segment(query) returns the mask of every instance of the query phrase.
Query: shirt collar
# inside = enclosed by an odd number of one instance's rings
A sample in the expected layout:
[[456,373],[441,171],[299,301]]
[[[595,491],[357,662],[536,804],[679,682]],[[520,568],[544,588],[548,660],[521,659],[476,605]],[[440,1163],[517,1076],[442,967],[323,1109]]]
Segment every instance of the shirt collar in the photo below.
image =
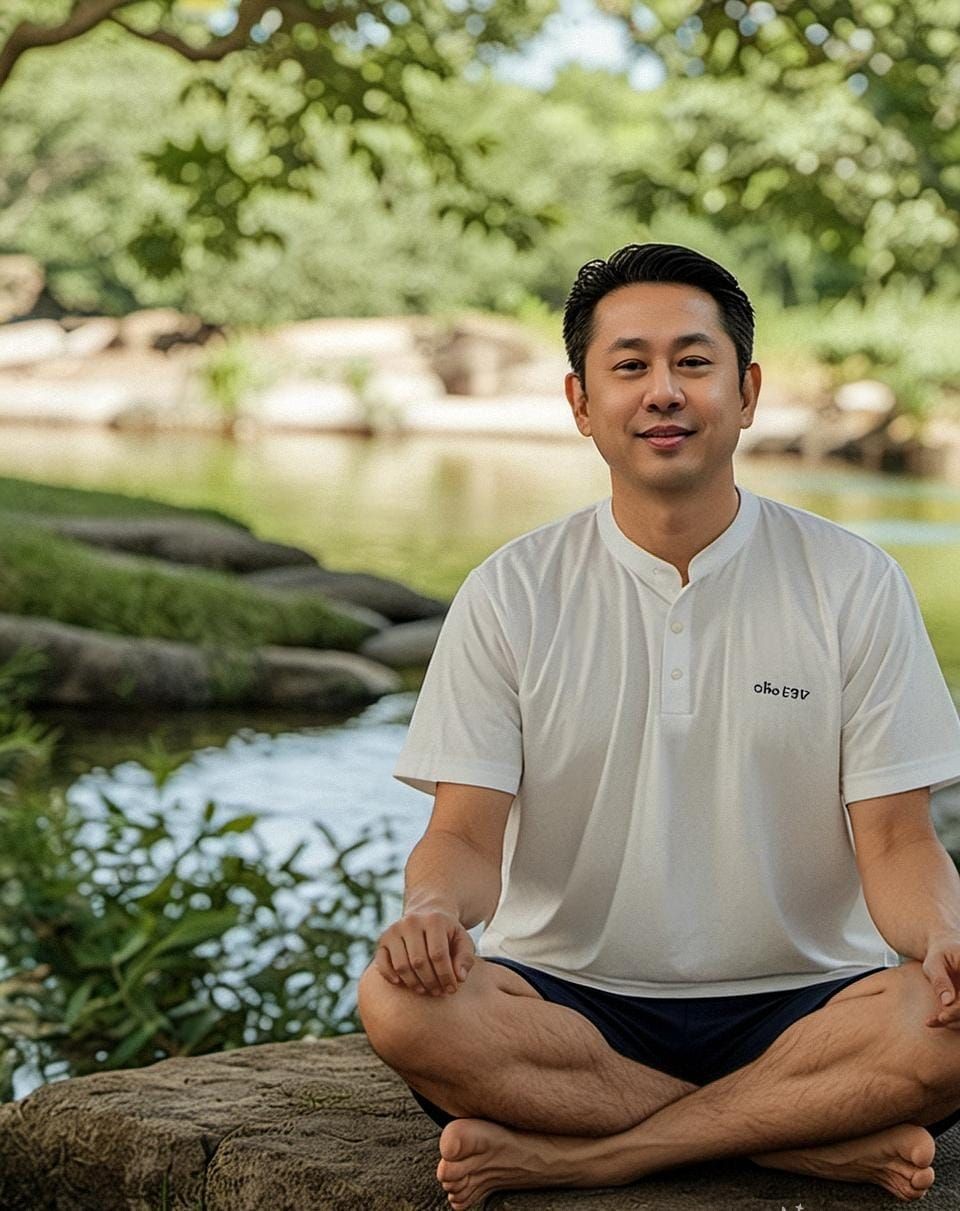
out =
[[[600,535],[605,545],[618,561],[637,573],[648,585],[662,595],[674,598],[682,589],[680,572],[672,564],[653,555],[627,537],[619,527],[612,512],[612,495],[598,503],[596,516]],[[723,566],[746,543],[753,531],[759,512],[759,501],[755,495],[738,485],[739,505],[737,513],[728,527],[712,542],[693,557],[687,569],[690,584]]]

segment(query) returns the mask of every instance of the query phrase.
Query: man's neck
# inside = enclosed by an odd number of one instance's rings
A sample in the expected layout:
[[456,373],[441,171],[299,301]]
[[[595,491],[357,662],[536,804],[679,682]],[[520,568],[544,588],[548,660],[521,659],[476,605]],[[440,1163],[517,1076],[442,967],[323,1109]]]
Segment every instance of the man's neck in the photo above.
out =
[[732,478],[710,490],[694,495],[678,495],[673,498],[651,493],[641,493],[616,481],[612,483],[612,512],[618,527],[628,538],[649,553],[675,566],[680,573],[684,585],[688,584],[688,566],[693,557],[715,540],[730,526],[737,514],[739,506],[739,495]]

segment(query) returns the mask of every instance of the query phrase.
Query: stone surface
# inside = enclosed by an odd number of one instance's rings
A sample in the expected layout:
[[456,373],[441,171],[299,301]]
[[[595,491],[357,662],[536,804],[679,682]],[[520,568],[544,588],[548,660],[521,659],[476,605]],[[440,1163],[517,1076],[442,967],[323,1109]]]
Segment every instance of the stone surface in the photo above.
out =
[[47,673],[32,702],[74,706],[97,705],[204,707],[220,702],[294,706],[333,711],[365,705],[401,688],[401,678],[390,669],[354,652],[271,646],[249,651],[206,650],[194,645],[165,640],[116,636],[42,619],[0,614],[0,662],[24,646],[48,656]]
[[419,593],[400,582],[368,573],[343,571],[317,566],[281,568],[249,574],[246,578],[250,583],[291,591],[314,591],[334,601],[344,600],[373,610],[395,623],[410,622],[445,614],[449,604]]
[[245,573],[271,568],[316,565],[315,557],[302,549],[258,538],[245,529],[222,522],[174,518],[91,518],[49,517],[31,514],[29,523],[51,529],[57,533],[98,547],[216,570]]
[[364,641],[358,650],[360,654],[387,666],[398,669],[426,665],[432,655],[443,621],[443,616],[390,627]]
[[23,365],[62,355],[66,347],[66,336],[60,325],[53,320],[37,319],[6,324],[0,330],[0,366],[12,366]]
[[[435,1176],[440,1129],[423,1113],[400,1078],[377,1058],[363,1033],[334,1038],[261,1045],[199,1057],[168,1059],[143,1069],[92,1075],[46,1085],[22,1100],[0,1106],[0,1206],[7,1211],[264,1211],[442,1211],[450,1205]],[[485,1211],[587,1211],[774,1211],[801,1206],[811,1211],[885,1210],[898,1204],[892,1195],[872,1185],[832,1182],[760,1167],[739,1159],[684,1167],[620,1187],[498,1191],[485,1199]],[[960,1200],[960,1141],[956,1128],[938,1141],[935,1185],[923,1199],[924,1211],[955,1208]]]

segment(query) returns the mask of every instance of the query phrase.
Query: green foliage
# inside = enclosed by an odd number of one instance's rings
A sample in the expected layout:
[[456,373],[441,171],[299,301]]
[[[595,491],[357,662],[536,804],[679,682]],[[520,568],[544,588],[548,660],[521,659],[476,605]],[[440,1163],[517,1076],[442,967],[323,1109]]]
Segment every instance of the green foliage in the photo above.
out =
[[346,848],[319,822],[314,823],[334,853],[323,879],[306,873],[298,864],[304,841],[281,862],[270,859],[256,831],[257,815],[227,816],[210,802],[200,816],[178,802],[161,802],[160,793],[173,768],[164,754],[154,778],[155,805],[129,812],[102,795],[98,811],[77,808],[56,791],[46,795],[15,793],[0,797],[0,1047],[0,1101],[12,1095],[12,1072],[23,1062],[47,1076],[67,1062],[70,1075],[146,1064],[168,1056],[195,1054],[264,1042],[355,1032],[360,1029],[347,973],[352,955],[368,957],[391,913],[381,885],[399,869],[353,871],[348,858],[370,840],[370,829]]
[[[387,170],[376,128],[383,122],[406,131],[415,157],[445,193],[441,211],[500,227],[515,241],[527,242],[538,215],[515,216],[507,208],[498,220],[488,217],[489,205],[501,203],[483,178],[465,164],[463,139],[450,141],[414,100],[418,79],[455,79],[474,59],[517,44],[535,31],[555,6],[554,0],[467,0],[449,5],[426,0],[371,6],[351,0],[330,4],[300,3],[292,15],[259,0],[246,0],[238,7],[236,31],[221,40],[203,14],[174,0],[148,6],[121,0],[101,16],[80,24],[90,7],[80,0],[38,12],[24,0],[16,0],[0,14],[0,86],[17,45],[28,47],[16,67],[15,84],[42,54],[52,57],[43,28],[58,25],[64,36],[51,39],[59,45],[84,32],[84,46],[113,44],[123,51],[134,33],[154,46],[156,72],[164,70],[178,50],[183,59],[203,58],[207,47],[213,62],[195,65],[176,98],[177,106],[201,97],[211,118],[187,134],[166,130],[162,142],[145,152],[159,179],[178,190],[192,238],[206,251],[229,257],[239,245],[282,239],[269,221],[254,221],[248,207],[259,197],[293,193],[316,198],[307,170],[316,163],[313,135],[318,124],[336,126],[348,134],[350,154],[362,159],[379,178]],[[157,278],[169,277],[181,266],[187,241],[161,205],[126,242],[131,254]],[[40,17],[37,27],[17,21]]]
[[[960,66],[956,3],[916,0],[910,4],[848,0],[788,0],[756,6],[722,0],[678,4],[673,0],[649,0],[644,21],[633,20],[630,27],[638,43],[655,51],[667,67],[668,82],[660,91],[661,119],[674,127],[666,157],[638,164],[622,177],[640,210],[679,199],[726,231],[748,225],[769,242],[769,231],[796,234],[817,291],[838,297],[852,290],[863,296],[901,275],[927,286],[956,287],[959,269],[950,253],[960,236],[956,74]],[[635,7],[626,0],[612,0],[604,7],[631,20]]]
[[0,514],[0,612],[40,617],[115,634],[170,639],[216,647],[250,648],[270,644],[353,650],[376,628],[342,615],[317,595],[280,593],[247,585],[235,576],[212,571],[171,566],[155,559],[107,554]]
[[24,707],[46,668],[46,659],[42,654],[24,649],[0,666],[0,793],[10,788],[14,780],[22,785],[48,765],[57,735],[33,720]]
[[244,403],[269,384],[272,376],[271,368],[264,364],[262,357],[242,335],[233,335],[225,340],[212,342],[205,350],[205,354],[198,367],[197,373],[203,390],[208,399],[213,402],[226,420],[236,420],[242,412]]

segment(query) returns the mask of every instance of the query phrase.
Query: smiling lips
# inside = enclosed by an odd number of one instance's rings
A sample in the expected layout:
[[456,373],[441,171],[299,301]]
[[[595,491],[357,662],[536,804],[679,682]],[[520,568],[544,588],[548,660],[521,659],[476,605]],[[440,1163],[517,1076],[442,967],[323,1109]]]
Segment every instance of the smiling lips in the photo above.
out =
[[674,425],[667,426],[654,426],[638,435],[646,440],[654,447],[660,449],[673,449],[680,445],[693,432]]

